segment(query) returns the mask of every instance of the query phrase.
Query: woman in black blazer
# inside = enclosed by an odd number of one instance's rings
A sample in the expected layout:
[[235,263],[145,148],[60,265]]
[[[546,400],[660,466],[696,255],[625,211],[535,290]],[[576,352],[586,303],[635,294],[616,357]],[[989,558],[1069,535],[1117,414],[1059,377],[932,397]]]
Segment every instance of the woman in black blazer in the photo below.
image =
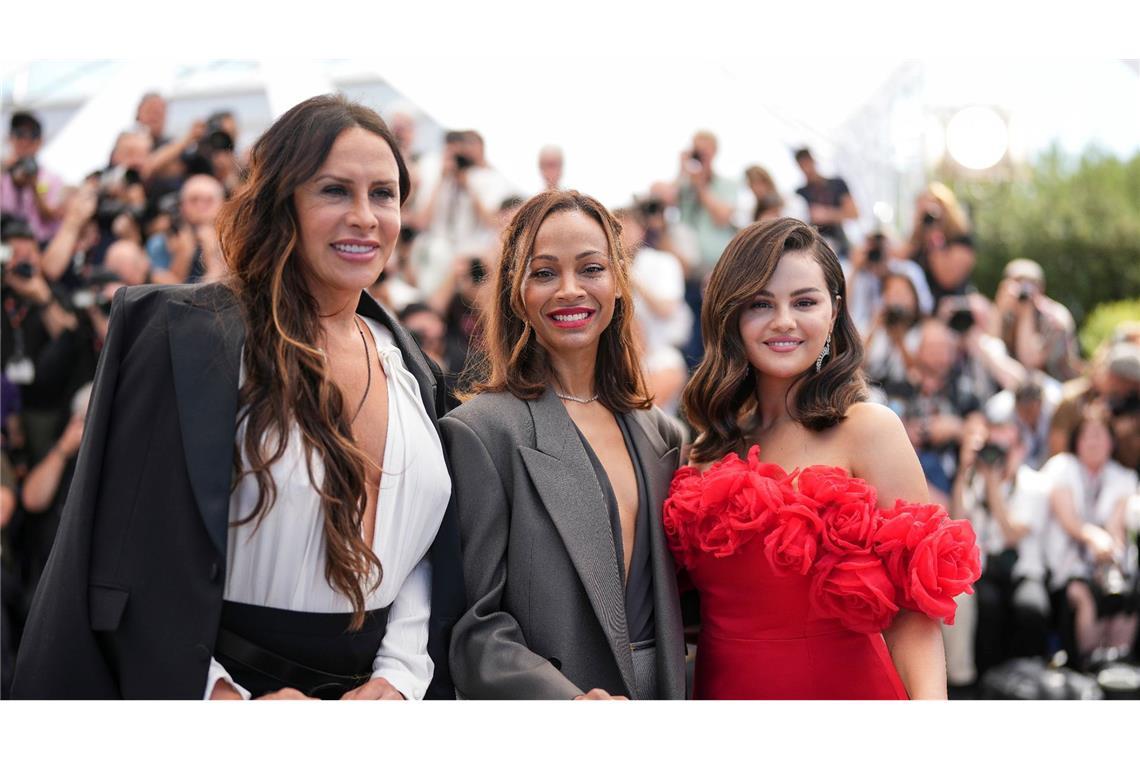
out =
[[526,202],[507,231],[491,302],[485,314],[486,379],[475,396],[440,421],[456,491],[469,610],[455,626],[451,648],[451,670],[458,694],[466,698],[684,698],[685,655],[674,567],[663,536],[661,507],[680,458],[681,432],[648,398],[631,337],[632,303],[627,261],[620,248],[618,223],[595,199],[574,192],[547,191]]
[[135,698],[339,697],[365,699],[453,696],[446,659],[450,625],[463,606],[456,527],[448,507],[450,488],[435,421],[442,404],[442,382],[406,332],[362,290],[376,280],[395,244],[410,180],[395,140],[376,113],[335,96],[320,96],[297,105],[270,127],[253,148],[248,180],[224,209],[218,228],[231,275],[226,282],[195,286],[122,288],[116,294],[74,479],[57,540],[30,613],[15,671],[14,697]]

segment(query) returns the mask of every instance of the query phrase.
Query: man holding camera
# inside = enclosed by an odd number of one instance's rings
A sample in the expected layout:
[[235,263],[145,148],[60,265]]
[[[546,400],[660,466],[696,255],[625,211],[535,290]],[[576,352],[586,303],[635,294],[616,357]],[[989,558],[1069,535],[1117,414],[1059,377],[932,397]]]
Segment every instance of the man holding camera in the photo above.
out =
[[27,460],[33,465],[49,451],[65,421],[66,406],[75,390],[93,377],[96,357],[91,322],[75,311],[70,293],[46,277],[42,271],[39,245],[26,222],[12,217],[3,228],[3,240],[10,250],[10,258],[4,265],[2,280],[3,322],[2,361],[6,377],[19,387],[22,400]]
[[40,245],[46,244],[58,229],[63,188],[62,180],[39,164],[37,155],[42,145],[42,125],[31,112],[22,111],[12,114],[8,139],[8,151],[3,163],[3,174],[0,178],[0,214],[24,217]]
[[950,513],[955,519],[968,519],[977,534],[982,556],[983,577],[975,584],[974,599],[965,603],[974,609],[948,633],[948,645],[965,650],[976,644],[973,661],[978,675],[1012,657],[1043,656],[1046,652],[1046,636],[1051,615],[1042,540],[1050,518],[1048,478],[1026,464],[1027,446],[1017,422],[1013,395],[1006,394],[993,397],[985,406],[985,417],[972,420],[962,438],[957,473],[952,487]]
[[1062,304],[1046,296],[1044,271],[1039,264],[1029,259],[1014,259],[1006,265],[994,299],[996,314],[990,331],[1005,341],[1009,353],[1030,370],[1040,370],[1061,381],[1075,378],[1080,371],[1075,322],[1069,310]]
[[415,211],[425,226],[415,242],[413,257],[417,270],[417,285],[423,294],[433,293],[443,285],[457,256],[470,256],[486,249],[496,243],[497,215],[502,204],[511,194],[511,186],[502,175],[486,162],[483,138],[473,130],[447,132],[440,160],[438,179],[432,188],[424,188],[419,194],[425,204]]
[[858,209],[845,181],[840,177],[825,178],[819,172],[809,148],[803,147],[794,152],[794,158],[805,178],[805,185],[795,191],[808,205],[808,219],[818,230],[841,258],[846,258],[848,251],[848,240],[842,224],[847,220],[858,220]]
[[702,275],[711,270],[736,231],[732,221],[735,211],[737,186],[735,182],[714,172],[713,164],[718,148],[717,138],[710,131],[699,131],[693,136],[690,149],[682,153],[677,188],[677,204],[682,222],[692,228],[696,234]]

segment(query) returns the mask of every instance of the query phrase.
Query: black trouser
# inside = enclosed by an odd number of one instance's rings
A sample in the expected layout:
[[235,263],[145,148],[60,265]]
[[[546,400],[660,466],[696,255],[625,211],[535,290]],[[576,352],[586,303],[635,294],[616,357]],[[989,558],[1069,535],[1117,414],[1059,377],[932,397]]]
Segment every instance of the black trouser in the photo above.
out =
[[1012,570],[1017,558],[1016,551],[1011,549],[998,554],[988,554],[985,571],[975,586],[978,614],[975,648],[976,666],[979,678],[987,670],[1011,658],[1043,656],[1047,653],[1047,637],[1050,614],[1048,595],[1041,581],[1013,577]]

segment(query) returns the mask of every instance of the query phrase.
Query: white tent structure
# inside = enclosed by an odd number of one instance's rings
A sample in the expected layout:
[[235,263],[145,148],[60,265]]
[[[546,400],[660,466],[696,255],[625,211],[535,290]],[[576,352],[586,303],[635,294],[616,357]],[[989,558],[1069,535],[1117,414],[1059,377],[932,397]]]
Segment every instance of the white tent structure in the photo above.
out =
[[[585,57],[567,63],[498,57],[421,57],[334,61],[261,60],[147,64],[131,62],[9,64],[3,74],[4,112],[26,106],[44,114],[48,133],[42,161],[73,182],[105,162],[116,134],[131,124],[139,95],[155,89],[169,97],[168,132],[177,133],[218,107],[235,110],[242,130],[239,149],[249,144],[280,113],[309,95],[339,89],[384,112],[398,102],[420,113],[419,149],[435,152],[443,129],[477,128],[486,140],[488,158],[523,194],[538,189],[537,153],[545,144],[561,145],[566,157],[566,183],[616,205],[626,203],[653,181],[672,178],[694,131],[707,128],[719,136],[718,172],[737,179],[752,162],[767,167],[786,196],[801,182],[790,151],[803,144],[811,147],[824,171],[846,177],[861,208],[863,227],[895,217],[925,180],[928,169],[945,156],[947,124],[959,109],[981,105],[997,113],[1006,162],[1025,160],[1054,142],[1072,152],[1094,143],[1122,156],[1140,150],[1140,74],[1133,62],[1110,59],[972,59],[905,61],[896,59]],[[995,137],[967,134],[951,146]]]

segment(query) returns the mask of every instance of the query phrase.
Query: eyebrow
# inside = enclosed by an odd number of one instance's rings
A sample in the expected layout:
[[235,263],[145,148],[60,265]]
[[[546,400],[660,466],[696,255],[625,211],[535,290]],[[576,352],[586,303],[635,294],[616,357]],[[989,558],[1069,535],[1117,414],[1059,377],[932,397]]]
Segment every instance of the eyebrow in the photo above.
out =
[[[604,255],[602,252],[590,249],[582,252],[576,255],[575,259],[578,260],[591,255]],[[557,261],[557,257],[547,254],[540,254],[532,256],[532,261],[540,259],[545,259],[555,261]]]
[[[809,293],[817,293],[822,294],[823,291],[815,287],[808,287],[804,288],[801,288],[794,291],[790,294],[791,297],[795,297],[801,295]],[[768,297],[774,297],[773,293],[767,290],[762,290],[757,294]]]
[[[330,174],[322,174],[313,178],[312,182],[318,182],[324,180],[331,180],[346,184],[353,184],[353,180],[346,178]],[[395,180],[387,179],[375,180],[369,184],[374,185],[394,185],[396,184]]]

